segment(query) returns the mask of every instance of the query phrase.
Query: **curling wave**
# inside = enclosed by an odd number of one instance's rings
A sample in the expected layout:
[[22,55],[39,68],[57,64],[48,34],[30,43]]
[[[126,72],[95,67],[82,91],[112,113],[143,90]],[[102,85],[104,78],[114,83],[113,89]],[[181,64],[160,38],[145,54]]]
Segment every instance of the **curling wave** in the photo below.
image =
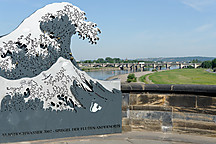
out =
[[70,49],[71,37],[74,34],[78,33],[78,35],[83,41],[86,37],[91,44],[96,44],[99,39],[98,34],[100,33],[100,29],[96,27],[95,23],[86,21],[85,12],[82,11],[77,7],[69,3],[64,2],[62,3],[58,3],[50,4],[38,10],[33,14],[27,18],[20,24],[16,30],[7,35],[0,37],[0,76],[10,80],[18,79],[26,77],[35,77],[43,71],[47,70],[57,61],[59,57],[62,57],[69,60],[76,66],[76,63]]

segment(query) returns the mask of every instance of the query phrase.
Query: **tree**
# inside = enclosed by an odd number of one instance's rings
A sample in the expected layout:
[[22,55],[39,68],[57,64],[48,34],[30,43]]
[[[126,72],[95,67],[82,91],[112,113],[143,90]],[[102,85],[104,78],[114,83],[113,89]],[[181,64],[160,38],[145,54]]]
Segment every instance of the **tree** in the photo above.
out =
[[109,57],[107,57],[105,58],[106,62],[111,63],[113,63],[113,59]]
[[96,61],[96,63],[106,63],[106,61],[102,58],[98,58]]
[[137,80],[135,76],[135,74],[129,74],[127,77],[127,82],[137,82]]
[[201,62],[197,59],[193,59],[191,63],[199,63]]
[[83,63],[92,63],[92,61],[90,60],[87,60],[83,61]]
[[210,61],[204,61],[203,63],[202,61],[201,67],[204,68],[211,68],[212,66],[212,62]]
[[113,59],[114,63],[121,63],[121,59],[119,58],[115,58]]
[[215,68],[216,68],[216,58],[212,60],[212,69]]

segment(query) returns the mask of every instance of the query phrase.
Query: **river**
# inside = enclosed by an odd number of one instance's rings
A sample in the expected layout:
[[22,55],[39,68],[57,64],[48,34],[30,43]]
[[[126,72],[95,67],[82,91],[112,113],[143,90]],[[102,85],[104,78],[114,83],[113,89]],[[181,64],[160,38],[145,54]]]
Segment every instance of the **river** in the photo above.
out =
[[[141,70],[136,71],[124,70],[101,70],[97,71],[87,71],[85,72],[93,78],[101,80],[105,80],[110,77],[117,75],[124,74],[126,74],[134,72],[140,72]],[[152,71],[152,68],[146,68],[145,71]],[[176,67],[172,67],[169,69],[178,69],[177,65]],[[162,66],[162,70],[164,70],[167,68],[163,67]]]

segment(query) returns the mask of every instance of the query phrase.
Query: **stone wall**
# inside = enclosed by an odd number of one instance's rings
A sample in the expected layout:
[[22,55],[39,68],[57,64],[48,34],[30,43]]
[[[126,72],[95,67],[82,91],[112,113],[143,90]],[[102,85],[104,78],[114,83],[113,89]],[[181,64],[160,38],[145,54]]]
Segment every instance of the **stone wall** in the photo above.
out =
[[182,133],[194,133],[205,134],[211,136],[216,136],[216,85],[154,85],[138,83],[131,83],[129,84],[122,84],[123,101],[122,105],[123,123],[123,130],[137,129],[141,129],[159,131],[172,131]]

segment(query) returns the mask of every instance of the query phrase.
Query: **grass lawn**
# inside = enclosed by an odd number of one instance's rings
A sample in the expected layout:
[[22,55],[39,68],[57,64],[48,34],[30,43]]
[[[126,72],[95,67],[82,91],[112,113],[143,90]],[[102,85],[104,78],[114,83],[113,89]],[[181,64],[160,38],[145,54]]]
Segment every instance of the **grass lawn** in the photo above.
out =
[[214,73],[210,73],[205,71],[205,69],[174,69],[176,70],[172,70],[160,72],[156,72],[150,75],[149,78],[153,83],[158,84],[195,84],[212,85],[216,85],[216,74]]

